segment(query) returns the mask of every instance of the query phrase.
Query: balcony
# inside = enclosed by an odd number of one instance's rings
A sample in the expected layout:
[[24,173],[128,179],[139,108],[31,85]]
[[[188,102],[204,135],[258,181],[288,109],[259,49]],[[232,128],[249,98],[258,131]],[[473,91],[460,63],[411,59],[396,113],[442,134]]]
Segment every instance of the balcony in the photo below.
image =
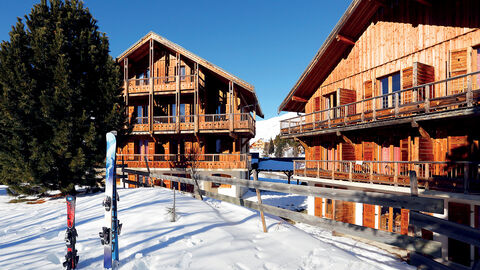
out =
[[196,155],[180,154],[117,154],[117,164],[122,164],[122,162],[131,168],[147,168],[147,162],[148,164],[148,168],[173,169],[178,168],[189,168],[193,167],[199,169],[213,170],[218,169],[250,169],[251,161],[251,156],[248,154],[200,154]]
[[[238,113],[234,114],[217,114],[176,116],[153,116],[153,130],[155,134],[184,133],[192,133],[197,131],[201,133],[229,132],[233,132],[255,134],[255,121],[249,113]],[[149,132],[149,121],[148,117],[137,117],[134,125],[133,126],[133,132]],[[197,117],[198,121],[198,130],[195,129],[195,123]]]
[[[154,93],[169,92],[171,93],[176,91],[177,85],[177,76],[168,76],[164,77],[155,77],[151,78],[152,80]],[[127,82],[128,94],[146,94],[150,93],[151,86],[150,85],[150,78],[142,78],[140,79],[129,79]],[[195,90],[195,75],[185,75],[178,77],[180,81],[180,86],[179,84],[181,90]]]
[[410,186],[409,172],[413,170],[417,173],[418,186],[427,189],[453,192],[476,193],[480,192],[480,184],[479,163],[469,162],[461,162],[405,161],[398,161],[394,162],[384,161],[337,161],[315,160],[302,160],[298,161],[294,161],[294,175],[308,177],[328,179],[341,181],[360,182],[387,185],[406,186]]
[[280,121],[281,136],[310,135],[326,133],[343,130],[348,130],[373,126],[397,124],[414,120],[422,120],[460,115],[464,111],[478,105],[480,100],[480,71],[450,78],[445,80],[429,83],[383,95],[312,113]]

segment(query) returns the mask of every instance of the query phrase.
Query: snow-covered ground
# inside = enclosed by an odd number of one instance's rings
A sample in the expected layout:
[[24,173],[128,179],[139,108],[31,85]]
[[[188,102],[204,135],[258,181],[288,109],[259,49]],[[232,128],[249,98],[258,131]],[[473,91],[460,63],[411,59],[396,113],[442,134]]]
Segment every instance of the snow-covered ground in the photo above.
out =
[[[166,209],[172,205],[172,191],[164,189],[120,189],[119,218],[123,224],[122,234],[119,238],[120,248],[121,269],[295,269],[414,269],[383,251],[347,238],[334,237],[328,232],[312,227],[304,225],[293,226],[277,218],[267,216],[268,234],[263,233],[257,212],[230,204],[213,200],[199,201],[188,195],[177,194],[177,210],[179,217],[177,222],[171,223]],[[60,269],[65,254],[64,233],[66,225],[66,209],[64,199],[51,199],[42,204],[8,203],[11,198],[6,195],[5,186],[0,186],[0,269]],[[82,195],[77,198],[77,212],[76,221],[78,233],[77,247],[80,258],[79,269],[103,269],[103,250],[98,235],[103,220],[102,193]],[[294,204],[299,202],[288,199],[283,199]],[[265,193],[264,200],[268,201],[269,196]]]

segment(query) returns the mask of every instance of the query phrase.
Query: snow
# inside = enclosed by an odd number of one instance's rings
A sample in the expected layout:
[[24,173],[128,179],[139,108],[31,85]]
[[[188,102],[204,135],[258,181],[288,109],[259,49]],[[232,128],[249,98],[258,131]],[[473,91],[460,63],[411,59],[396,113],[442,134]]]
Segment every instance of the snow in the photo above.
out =
[[280,132],[280,121],[283,120],[295,117],[297,116],[297,113],[289,112],[276,117],[274,117],[264,120],[256,121],[256,136],[252,139],[250,141],[251,144],[261,139],[266,142],[269,142],[270,139],[274,139]]
[[[414,269],[385,252],[350,239],[331,236],[331,233],[312,227],[300,224],[295,227],[275,217],[267,216],[268,234],[263,233],[257,212],[231,204],[209,199],[203,202],[184,194],[176,193],[178,221],[172,223],[166,209],[172,206],[173,191],[161,188],[139,188],[137,189],[119,189],[120,200],[118,217],[123,224],[122,235],[119,236],[121,269],[306,269],[396,269]],[[66,252],[64,241],[64,233],[66,226],[66,207],[64,198],[47,200],[44,204],[7,203],[12,197],[7,196],[4,185],[0,187],[0,269],[60,269]],[[80,257],[78,269],[103,269],[103,250],[98,234],[102,226],[104,210],[101,204],[103,193],[78,195],[76,222],[78,232],[77,249]],[[265,194],[261,198],[274,204],[301,204],[303,199],[281,198],[282,194]]]

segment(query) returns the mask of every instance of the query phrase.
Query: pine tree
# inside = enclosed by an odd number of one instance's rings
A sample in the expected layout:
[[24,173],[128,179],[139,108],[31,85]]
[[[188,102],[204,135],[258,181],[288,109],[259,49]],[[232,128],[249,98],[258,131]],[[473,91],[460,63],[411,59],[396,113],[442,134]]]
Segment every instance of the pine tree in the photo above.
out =
[[64,192],[74,192],[75,185],[92,185],[96,184],[94,167],[103,163],[105,152],[105,133],[111,130],[120,130],[124,123],[124,106],[120,88],[120,70],[109,54],[108,38],[98,31],[98,26],[87,8],[79,1],[43,0],[32,8],[31,13],[18,21],[9,34],[11,39],[0,44],[0,182],[7,185],[11,193],[36,194],[58,189]]
[[268,144],[268,155],[269,155],[273,154],[275,150],[275,146],[272,138],[270,138],[270,140]]

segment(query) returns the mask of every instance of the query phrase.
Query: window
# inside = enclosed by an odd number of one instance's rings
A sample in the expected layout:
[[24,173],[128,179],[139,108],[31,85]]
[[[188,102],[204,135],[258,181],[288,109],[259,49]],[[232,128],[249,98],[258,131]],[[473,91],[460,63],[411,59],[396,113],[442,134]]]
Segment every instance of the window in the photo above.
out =
[[181,66],[180,69],[180,75],[181,81],[185,81],[185,79],[186,71],[185,66]]
[[146,105],[139,105],[136,107],[137,113],[137,124],[148,124],[148,106]]
[[[381,88],[381,96],[393,93],[401,90],[400,77],[400,72],[397,72],[379,79]],[[398,102],[401,103],[400,95],[388,95],[389,96],[384,96],[382,99],[382,108],[386,108],[395,106],[395,96],[399,98]]]

